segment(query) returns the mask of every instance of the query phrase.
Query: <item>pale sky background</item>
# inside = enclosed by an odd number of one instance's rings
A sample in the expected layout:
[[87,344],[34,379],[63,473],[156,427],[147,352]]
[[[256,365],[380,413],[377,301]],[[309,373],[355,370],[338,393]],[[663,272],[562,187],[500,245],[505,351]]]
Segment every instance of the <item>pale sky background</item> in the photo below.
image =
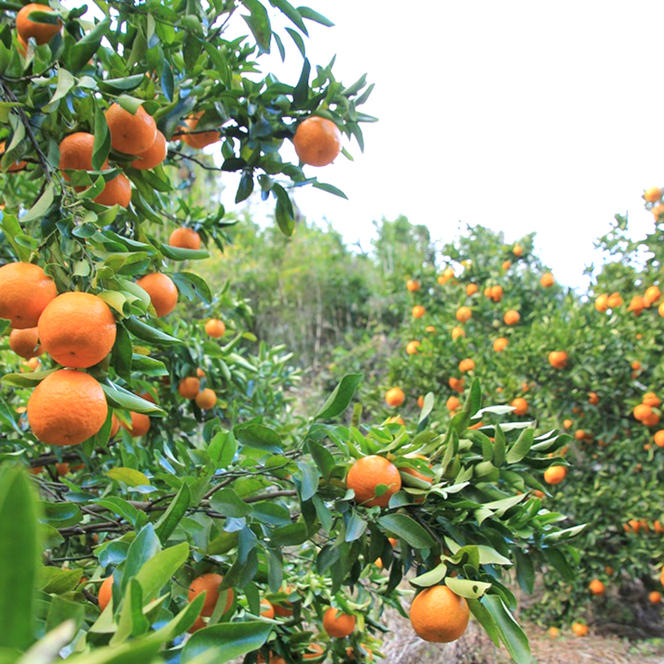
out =
[[[365,154],[352,142],[353,163],[340,156],[333,165],[320,169],[306,167],[306,172],[347,192],[348,202],[312,188],[297,190],[296,203],[309,220],[330,222],[351,245],[358,241],[369,250],[374,220],[404,214],[414,223],[427,224],[434,239],[447,242],[459,233],[459,223],[482,224],[505,232],[508,243],[536,230],[536,250],[563,285],[580,286],[584,267],[599,258],[592,241],[607,230],[616,212],[629,213],[633,235],[639,237],[652,227],[652,215],[643,208],[642,191],[649,186],[664,184],[661,150],[664,89],[660,82],[664,4],[661,0],[456,0],[301,0],[335,22],[333,29],[311,24],[307,50],[311,63],[325,64],[336,54],[336,77],[349,86],[365,71],[377,86],[364,111],[379,118],[379,123],[365,126]],[[264,65],[288,82],[296,83],[303,60],[286,35],[288,57],[285,66],[274,52]],[[224,173],[224,202],[233,209],[234,177]],[[251,204],[258,218],[272,213],[274,202]],[[238,16],[232,32],[247,33],[246,25]],[[286,146],[284,156],[295,154],[291,146]]]
[[[592,241],[607,230],[616,212],[628,212],[635,236],[652,228],[652,215],[643,208],[642,191],[647,187],[664,183],[661,142],[664,89],[660,83],[664,5],[661,1],[529,0],[402,1],[390,0],[308,1],[336,23],[334,28],[311,27],[307,49],[311,61],[324,64],[337,53],[337,77],[349,84],[366,71],[377,88],[363,109],[381,120],[365,129],[365,154],[353,144],[354,163],[341,157],[331,166],[306,171],[345,190],[349,202],[316,190],[301,190],[295,199],[308,219],[328,220],[352,243],[358,241],[368,250],[375,219],[405,214],[411,222],[427,224],[434,239],[449,240],[458,233],[458,223],[482,224],[505,232],[508,242],[536,230],[536,248],[562,284],[581,285],[584,266],[597,258]],[[302,60],[291,50],[292,72],[287,82],[296,82]]]

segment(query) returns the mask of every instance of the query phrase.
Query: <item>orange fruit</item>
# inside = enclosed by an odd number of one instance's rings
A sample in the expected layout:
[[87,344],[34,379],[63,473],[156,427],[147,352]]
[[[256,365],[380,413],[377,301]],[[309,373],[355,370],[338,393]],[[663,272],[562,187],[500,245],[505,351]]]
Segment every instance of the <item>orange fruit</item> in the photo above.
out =
[[568,419],[565,419],[563,422],[563,426],[565,429],[569,429],[572,425],[572,420]]
[[330,637],[339,638],[343,638],[351,634],[355,628],[356,622],[355,616],[341,613],[337,609],[330,607],[325,612],[323,616],[323,628]]
[[109,439],[113,438],[118,433],[120,426],[120,421],[116,416],[114,413],[112,416],[110,433],[109,434]]
[[107,402],[101,386],[91,375],[76,370],[62,369],[50,374],[35,387],[29,399],[27,409],[28,420],[35,436],[44,443],[60,446],[79,444],[97,433],[105,423],[108,412]]
[[461,360],[458,366],[459,369],[462,373],[473,370],[475,367],[475,363],[473,359],[469,358],[464,358],[466,359]]
[[26,359],[30,359],[36,357],[41,354],[42,350],[38,342],[38,327],[32,327],[34,328],[14,329],[10,332],[9,341],[10,349],[18,355]]
[[643,197],[646,201],[651,203],[655,203],[661,199],[662,195],[662,190],[658,187],[652,187],[645,190]]
[[512,253],[517,257],[521,257],[523,253],[523,249],[520,244],[519,245],[518,243],[514,245],[512,249]]
[[131,422],[129,426],[123,423],[120,425],[127,430],[132,437],[139,437],[144,435],[149,431],[151,424],[149,416],[145,414],[130,411]]
[[[354,491],[356,501],[368,507],[377,506],[386,507],[391,497],[401,489],[401,479],[398,469],[389,461],[383,457],[375,455],[369,455],[356,460],[349,470],[346,479],[346,487]],[[376,497],[376,488],[380,485],[386,485],[388,490]]]
[[415,340],[410,342],[409,342],[406,347],[406,353],[409,355],[417,354],[418,350],[418,348],[421,344],[421,342],[419,341]]
[[467,335],[466,334],[463,328],[457,326],[452,329],[452,339],[455,340],[461,337],[465,337]]
[[88,368],[100,362],[110,353],[116,338],[116,324],[114,316],[107,304],[96,295],[80,292],[69,292],[59,295],[48,304],[42,313],[38,325],[39,337],[44,350],[57,362],[63,366],[75,368]]
[[565,351],[551,351],[548,356],[548,360],[552,367],[559,369],[564,368],[567,364],[568,356]]
[[169,238],[168,244],[173,247],[198,250],[201,245],[201,238],[197,232],[190,228],[185,227],[181,227],[174,230],[171,234]]
[[594,579],[589,583],[589,588],[590,592],[594,595],[603,595],[605,592],[605,586],[603,582],[598,579]]
[[520,319],[520,315],[518,311],[514,310],[508,310],[504,316],[504,320],[505,324],[510,326],[514,325],[518,323]]
[[417,400],[417,404],[420,409],[422,409],[424,404],[424,396],[422,395],[420,395]]
[[549,467],[544,473],[544,481],[551,485],[556,485],[563,481],[567,473],[567,469],[565,466],[555,465]]
[[656,220],[659,220],[660,218],[664,213],[664,205],[660,204],[654,205],[651,211],[654,216]]
[[333,162],[340,152],[341,148],[341,134],[336,124],[330,120],[316,116],[312,116],[306,119],[298,125],[293,140],[295,150],[300,161],[306,164],[319,167],[327,165]]
[[633,370],[635,371],[639,371],[642,367],[642,366],[640,362],[635,360],[636,361],[632,361],[630,365]]
[[196,377],[186,377],[179,382],[178,391],[181,396],[186,399],[195,399],[200,390],[200,380]]
[[589,631],[588,627],[584,624],[579,622],[573,622],[571,627],[572,631],[575,635],[579,637],[586,637]]
[[431,332],[429,333],[435,332],[436,328],[435,327],[430,325],[431,326],[427,326],[425,329],[426,332]]
[[605,565],[605,573],[610,576],[613,575],[614,571],[612,567],[607,565],[606,567]]
[[[281,602],[273,604],[276,616],[283,617],[289,617],[293,615],[292,603],[286,600],[282,600]],[[290,586],[287,586],[283,588],[280,591],[289,595],[292,594],[293,590]]]
[[642,420],[643,424],[648,427],[653,427],[660,423],[660,417],[659,413],[653,411],[653,412]]
[[[66,170],[82,170],[89,171],[93,170],[92,160],[94,143],[94,135],[86,132],[77,132],[67,136],[60,142],[59,149],[60,155],[59,164],[59,168],[62,172],[63,178],[67,181],[71,180]],[[102,167],[103,170],[108,168],[108,160],[106,160]]]
[[636,406],[633,410],[633,415],[635,419],[642,422],[650,417],[653,413],[651,406],[641,403]]
[[406,287],[409,292],[416,292],[416,291],[420,290],[420,282],[417,280],[412,279],[408,279],[406,283]]
[[555,282],[554,276],[553,276],[551,272],[546,272],[541,276],[540,280],[540,284],[544,287],[551,287]]
[[388,424],[395,424],[393,423],[400,424],[401,426],[405,426],[405,421],[399,416],[395,416],[387,419],[386,422]]
[[[9,165],[7,169],[8,172],[17,172],[25,169],[28,163],[20,159],[20,161],[16,161]],[[0,159],[4,155],[5,151],[5,140],[0,143]]]
[[132,193],[131,184],[128,178],[123,174],[118,174],[116,177],[106,182],[103,190],[97,197],[93,199],[97,204],[108,206],[119,205],[127,209],[131,200]]
[[[27,367],[33,371],[35,371],[39,368],[41,363],[39,359],[35,357],[30,359],[24,363]],[[23,369],[20,370],[23,371]]]
[[221,134],[216,131],[196,131],[197,126],[204,114],[204,111],[199,111],[185,119],[185,124],[184,131],[193,133],[184,133],[180,135],[181,140],[191,147],[197,149],[201,149],[220,140]]
[[662,302],[658,307],[658,312],[659,316],[664,317],[664,302]]
[[513,399],[510,405],[514,408],[513,414],[519,416],[525,415],[528,410],[528,403],[525,398],[520,397],[516,397],[518,398]]
[[465,381],[463,378],[459,378],[451,377],[448,381],[450,388],[460,393],[462,393],[464,389],[464,385]]
[[459,322],[464,323],[468,321],[472,316],[472,312],[470,308],[466,306],[462,306],[457,310],[456,314],[456,318]]
[[164,161],[167,155],[167,143],[165,137],[161,131],[157,130],[155,139],[152,145],[145,151],[137,155],[136,159],[130,163],[132,167],[139,170],[144,170],[153,169]]
[[507,271],[511,266],[511,262],[510,260],[506,260],[502,263],[502,267],[501,265],[503,271]]
[[609,296],[605,294],[600,294],[595,300],[594,305],[597,311],[601,312],[605,312],[609,308],[608,299],[609,301]]
[[550,638],[556,638],[559,636],[560,632],[559,628],[553,626],[548,628],[547,633]]
[[41,314],[49,302],[55,298],[57,294],[56,286],[53,280],[45,274],[42,268],[34,264],[22,262],[4,264],[0,269],[0,318],[9,319],[12,327],[16,329],[23,329],[36,327]]
[[[199,595],[204,592],[206,593],[200,616],[210,617],[213,613],[219,597],[219,588],[223,581],[223,577],[215,573],[207,573],[194,578],[189,586],[188,597],[188,601],[191,602]],[[227,591],[227,596],[224,613],[228,612],[233,603],[234,597],[234,590],[229,588]]]
[[[359,650],[362,657],[361,661],[373,661],[373,652],[364,644],[359,644]],[[346,648],[346,657],[351,661],[355,661],[355,653],[353,647],[350,646]]]
[[660,299],[661,295],[661,290],[656,286],[654,285],[647,288],[644,294],[644,300],[647,306],[649,307]]
[[[286,661],[281,657],[271,652],[269,655],[269,664],[286,664]],[[265,664],[266,661],[262,654],[259,654],[256,660],[257,664]]]
[[646,304],[644,298],[638,295],[634,295],[631,300],[627,310],[633,312],[637,316],[641,314],[644,308],[646,308]]
[[32,12],[52,12],[54,11],[50,6],[37,3],[30,3],[23,6],[16,15],[16,28],[19,36],[25,43],[32,37],[38,45],[47,44],[61,29],[62,23],[58,18],[57,24],[46,23],[42,23],[31,20],[29,17]]
[[615,309],[623,304],[623,300],[619,293],[615,292],[608,296],[607,303],[609,308]]
[[98,603],[100,611],[104,611],[107,605],[111,602],[112,596],[112,588],[114,580],[112,575],[105,578],[99,588],[98,593]]
[[446,404],[446,406],[449,411],[453,411],[459,408],[460,406],[460,400],[455,396],[451,396],[447,399]]
[[655,444],[659,447],[664,447],[664,429],[656,432],[654,436],[654,440]]
[[307,649],[302,656],[302,660],[313,661],[322,661],[325,653],[324,647],[319,644],[314,643],[307,645]]
[[470,297],[471,296],[475,294],[478,290],[478,286],[473,283],[471,283],[466,286],[466,295]]
[[658,604],[662,602],[662,594],[658,591],[651,591],[648,596],[649,602],[652,604]]
[[260,605],[263,610],[260,613],[261,616],[271,619],[275,618],[275,611],[273,605],[266,599],[264,598],[260,600]]
[[157,128],[154,118],[145,111],[143,106],[139,106],[135,114],[130,113],[117,103],[113,103],[106,111],[105,115],[111,138],[111,145],[113,149],[126,154],[138,156],[147,151],[153,146],[157,137]]
[[508,344],[508,339],[504,337],[499,337],[494,341],[493,346],[493,350],[496,352],[500,352],[504,350],[507,346]]
[[221,320],[217,319],[209,319],[205,325],[205,330],[208,335],[213,338],[220,338],[225,334],[226,328],[225,324]]
[[[406,466],[399,468],[399,471],[412,476],[429,483],[432,483],[433,479],[433,473],[429,474],[425,474],[414,468]],[[430,460],[426,456],[419,454],[414,453],[410,453],[405,455],[406,458],[414,458],[423,460],[427,462]],[[432,468],[431,464],[429,463],[429,468]],[[390,538],[390,542],[392,545],[392,538]],[[421,500],[423,501],[423,497]]]
[[597,394],[597,393],[591,391],[591,392],[588,393],[588,399],[589,403],[593,405],[597,405],[599,402],[599,398]]
[[457,595],[446,586],[439,585],[425,589],[416,596],[411,605],[410,612],[410,620],[413,628],[420,638],[430,642],[445,643],[453,641],[461,637],[467,628],[470,612],[467,602],[464,598]]
[[495,302],[500,302],[503,296],[503,288],[498,285],[491,287],[490,292],[490,298]]
[[196,373],[196,375],[200,378],[206,377],[204,376],[206,375],[205,372],[201,368],[197,368]]
[[586,432],[582,429],[580,429],[576,431],[574,436],[576,440],[582,440],[586,438]]
[[217,395],[213,390],[209,388],[205,388],[198,393],[195,398],[195,401],[198,407],[202,410],[208,410],[212,409],[215,405],[217,401]]
[[413,317],[418,319],[422,317],[425,313],[426,312],[425,308],[421,305],[415,305],[412,309],[412,315]]
[[385,395],[385,400],[388,405],[392,407],[398,407],[402,405],[405,399],[405,394],[401,389],[397,387],[393,387],[388,390]]
[[148,293],[152,304],[158,317],[163,317],[171,313],[177,304],[178,296],[178,292],[176,287],[172,280],[167,275],[160,273],[151,273],[139,279],[136,283]]
[[643,395],[642,402],[647,405],[653,407],[658,407],[661,403],[661,401],[654,392],[648,392]]

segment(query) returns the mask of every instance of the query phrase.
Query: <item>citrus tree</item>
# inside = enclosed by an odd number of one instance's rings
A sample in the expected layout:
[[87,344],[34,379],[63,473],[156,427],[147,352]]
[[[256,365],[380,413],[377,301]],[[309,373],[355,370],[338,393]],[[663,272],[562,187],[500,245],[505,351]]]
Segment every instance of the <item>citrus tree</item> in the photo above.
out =
[[537,421],[541,427],[566,432],[568,442],[538,477],[547,488],[538,487],[545,505],[568,515],[572,523],[587,524],[575,545],[583,552],[577,567],[567,568],[552,556],[542,574],[540,600],[529,612],[551,626],[583,621],[629,634],[655,634],[661,629],[659,568],[664,554],[661,475],[664,434],[659,432],[662,346],[660,281],[662,253],[657,239],[660,225],[657,193],[654,232],[639,242],[628,240],[626,219],[618,217],[614,229],[597,243],[607,257],[601,269],[588,268],[593,283],[589,294],[579,294],[561,287],[532,252],[532,235],[512,244],[485,228],[476,227],[460,240],[444,248],[440,268],[402,276],[402,290],[410,294],[410,302],[404,309],[400,352],[392,361],[387,381],[405,391],[407,412],[417,412],[427,390],[439,395],[437,416],[444,420],[456,415],[473,377],[480,377],[492,400],[508,409],[521,422]]
[[[419,417],[407,427],[397,422],[363,422],[359,403],[346,415],[361,377],[348,374],[310,417],[293,417],[287,390],[298,380],[285,349],[259,344],[249,331],[252,309],[225,287],[213,290],[192,268],[212,244],[223,248],[235,222],[216,201],[202,201],[195,181],[212,170],[237,174],[236,204],[256,190],[273,203],[276,223],[287,236],[295,224],[289,189],[305,185],[341,193],[307,173],[309,167],[330,164],[341,151],[342,132],[362,145],[361,123],[373,119],[357,110],[371,92],[363,77],[347,88],[334,78],[331,64],[312,69],[306,57],[307,24],[330,22],[312,10],[283,0],[99,2],[90,10],[52,5],[2,3],[0,105],[3,137],[0,302],[2,348],[0,524],[0,661],[47,662],[60,658],[79,664],[144,662],[224,662],[243,656],[246,662],[355,661],[379,657],[384,611],[390,606],[403,613],[404,577],[419,591],[409,608],[412,627],[423,639],[442,643],[461,637],[472,612],[496,643],[503,642],[516,662],[529,662],[528,642],[511,614],[517,604],[500,571],[517,561],[520,578],[530,579],[542,558],[574,556],[566,541],[576,530],[558,528],[559,516],[526,490],[566,438],[502,420],[501,409],[483,408],[479,384],[471,385],[464,407],[449,424],[433,417],[434,395],[425,398]],[[287,53],[303,60],[298,81],[286,83],[259,71],[270,48]],[[280,150],[292,139],[299,163],[284,160]],[[217,151],[213,161],[199,153],[206,145]]]

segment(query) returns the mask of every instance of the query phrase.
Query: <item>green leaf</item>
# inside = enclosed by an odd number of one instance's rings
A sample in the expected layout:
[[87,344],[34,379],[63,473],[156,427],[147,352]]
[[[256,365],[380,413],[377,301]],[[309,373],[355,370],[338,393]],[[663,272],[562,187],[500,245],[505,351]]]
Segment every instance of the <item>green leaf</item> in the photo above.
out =
[[254,186],[253,173],[246,171],[242,174],[235,197],[235,202],[236,204],[245,200],[250,196],[253,191]]
[[110,152],[111,144],[110,134],[104,112],[98,107],[96,108],[94,122],[94,140],[92,160],[92,164],[93,170],[102,170]]
[[309,86],[309,79],[311,67],[309,60],[305,57],[299,80],[293,90],[293,106],[296,108],[302,108],[306,103],[308,98]]
[[247,621],[234,623],[220,623],[199,630],[192,635],[183,648],[180,660],[181,664],[187,664],[203,653],[213,654],[215,664],[221,664],[243,656],[250,652],[258,650],[266,641],[273,628],[271,624],[260,621]]
[[241,0],[241,3],[250,11],[250,15],[241,15],[249,27],[259,47],[262,52],[269,53],[272,34],[269,18],[267,11],[258,0]]
[[44,111],[49,112],[54,109],[55,103],[67,95],[70,90],[74,87],[76,81],[73,75],[67,70],[63,68],[58,68],[57,81],[56,89],[52,97],[44,107]]
[[506,607],[500,597],[496,595],[488,594],[482,598],[481,603],[487,610],[494,622],[501,639],[512,658],[518,664],[531,664],[532,660],[529,646],[527,638],[525,634]]
[[318,412],[315,416],[315,419],[330,419],[342,413],[349,405],[362,379],[362,374],[349,374],[344,376]]
[[163,345],[182,344],[183,342],[179,339],[145,323],[133,316],[123,320],[127,329],[138,338],[148,341],[156,345]]
[[395,513],[382,516],[378,519],[378,523],[384,528],[386,532],[393,533],[400,538],[405,540],[411,547],[418,549],[424,549],[436,547],[436,542],[426,529],[409,516]]
[[125,483],[129,486],[146,486],[150,485],[150,480],[146,475],[139,471],[131,468],[123,467],[114,467],[104,473],[113,480]]
[[108,32],[111,22],[111,18],[105,18],[100,22],[94,28],[85,34],[83,38],[78,41],[71,50],[71,55],[68,62],[68,66],[73,72],[77,72],[84,67],[100,46],[101,40]]
[[491,587],[491,583],[477,581],[466,579],[460,579],[456,577],[447,577],[445,580],[445,584],[455,593],[466,598],[476,599],[484,595],[485,592]]
[[158,553],[145,563],[135,577],[143,589],[144,601],[149,602],[156,598],[160,590],[168,583],[170,579],[175,573],[187,560],[189,553],[189,546],[185,541],[172,547],[165,549]]
[[154,527],[152,523],[148,523],[138,532],[135,538],[131,543],[127,552],[127,556],[123,572],[122,587],[125,588],[129,580],[136,575],[143,565],[161,550],[160,542],[154,531]]
[[312,185],[313,187],[332,194],[347,200],[348,198],[346,194],[341,190],[335,186],[328,183],[324,183],[316,181]]
[[57,594],[62,594],[76,588],[82,576],[82,569],[68,569],[52,566],[42,566],[39,570],[37,586],[42,592]]
[[163,414],[164,412],[160,407],[150,401],[146,400],[123,388],[112,384],[109,382],[101,384],[103,390],[110,405],[117,408],[120,408],[139,413],[149,414],[158,413]]
[[237,450],[237,442],[232,432],[223,431],[219,431],[214,436],[208,448],[208,453],[215,466],[215,469],[222,469],[227,467],[232,461]]
[[533,591],[535,576],[535,572],[533,563],[529,555],[517,548],[515,551],[517,580],[523,591],[529,594]]
[[303,18],[311,20],[327,27],[331,27],[334,26],[334,23],[321,14],[310,8],[305,6],[301,6],[297,8],[299,13]]
[[241,426],[235,427],[234,432],[236,437],[243,445],[277,453],[281,453],[282,449],[282,442],[278,433],[271,429],[259,423],[251,423]]
[[72,621],[74,625],[78,628],[82,625],[85,617],[85,606],[78,602],[72,601],[63,597],[56,596],[50,600],[46,622],[46,629],[50,632],[66,621]]
[[243,517],[251,512],[251,507],[247,504],[231,489],[227,488],[219,491],[214,494],[210,500],[212,508],[224,516],[238,518]]
[[438,585],[445,576],[447,572],[447,566],[445,563],[441,563],[435,567],[435,568],[417,576],[417,577],[410,579],[410,583],[418,587],[428,587]]
[[523,430],[514,444],[507,452],[505,459],[508,464],[516,463],[522,460],[528,453],[533,443],[534,437],[534,432],[532,428],[528,428]]
[[171,247],[170,245],[163,243],[159,244],[161,251],[166,257],[177,261],[192,260],[196,260],[209,258],[210,255],[208,251],[203,249],[187,249],[176,247]]
[[202,301],[209,304],[212,300],[212,294],[206,281],[198,275],[191,272],[180,272],[172,275],[172,278],[181,294],[189,300],[196,303]]
[[190,503],[190,492],[187,484],[183,483],[175,497],[171,502],[166,510],[155,525],[155,531],[162,543],[166,542],[181,520],[183,518]]
[[4,464],[0,469],[0,626],[0,648],[14,648],[22,650],[32,644],[34,623],[34,598],[41,547],[39,542],[38,527],[39,514],[36,497],[26,473],[20,466]]
[[54,199],[54,183],[48,183],[43,192],[39,198],[26,214],[21,219],[21,223],[27,223],[41,218],[49,211]]

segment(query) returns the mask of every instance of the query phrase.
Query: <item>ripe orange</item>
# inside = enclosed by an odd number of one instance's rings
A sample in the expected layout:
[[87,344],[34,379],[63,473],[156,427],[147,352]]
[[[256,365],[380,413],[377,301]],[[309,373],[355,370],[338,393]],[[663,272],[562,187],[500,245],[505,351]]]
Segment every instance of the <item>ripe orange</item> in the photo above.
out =
[[165,137],[161,131],[157,130],[155,139],[152,145],[145,151],[137,155],[136,159],[130,163],[132,167],[139,170],[144,170],[153,169],[164,161],[167,155],[167,143]]
[[651,211],[655,218],[655,220],[659,221],[660,217],[664,214],[664,205],[660,204],[654,205]]
[[387,391],[385,396],[385,400],[388,405],[392,407],[398,407],[402,405],[405,399],[405,394],[401,389],[397,387],[393,387]]
[[[271,652],[269,655],[269,664],[286,664],[286,661],[281,657]],[[262,654],[259,654],[256,660],[257,664],[265,664],[266,661]]]
[[[67,136],[60,142],[59,149],[60,155],[59,164],[59,168],[63,173],[63,178],[67,181],[71,180],[66,170],[82,170],[89,171],[93,170],[92,160],[94,141],[94,135],[86,132],[76,132]],[[102,165],[102,170],[108,168],[108,160]]]
[[174,230],[171,234],[169,238],[168,244],[173,247],[198,250],[201,245],[201,238],[197,232],[190,228],[185,227],[181,227]]
[[[368,662],[373,661],[373,652],[364,644],[359,644],[359,650],[362,657],[361,661]],[[350,646],[346,648],[346,657],[351,661],[355,661],[355,653],[353,647]]]
[[[25,169],[28,163],[20,159],[20,161],[16,161],[9,165],[7,169],[8,172],[17,172]],[[0,159],[4,155],[5,151],[5,140],[0,143]]]
[[654,392],[648,392],[643,395],[642,402],[647,405],[653,407],[658,407],[661,403],[661,401]]
[[[282,617],[289,617],[293,615],[292,603],[286,600],[282,600],[282,601],[274,604],[275,615]],[[293,593],[293,587],[287,586],[283,588],[280,591],[289,595]]]
[[205,388],[198,393],[195,398],[195,401],[198,407],[202,410],[208,410],[212,409],[215,405],[217,401],[217,396],[215,392],[210,388]]
[[466,358],[461,360],[458,366],[459,370],[463,373],[474,370],[475,366],[474,360],[470,358]]
[[589,583],[589,588],[590,592],[594,595],[603,595],[605,592],[605,586],[603,582],[598,579],[594,579]]
[[563,422],[563,426],[565,429],[569,429],[570,428],[572,424],[572,420],[568,419],[565,419]]
[[579,637],[583,637],[587,636],[589,631],[588,626],[582,623],[578,622],[574,622],[571,627],[572,631],[575,635]]
[[564,368],[567,364],[568,356],[565,351],[551,351],[548,356],[548,360],[552,367],[559,369]]
[[418,319],[422,317],[425,313],[426,312],[425,308],[421,305],[415,305],[412,309],[412,315],[413,317]]
[[601,312],[605,312],[609,307],[609,302],[608,304],[609,296],[606,294],[600,294],[595,300],[594,305],[597,311]]
[[651,591],[648,596],[649,602],[652,604],[658,604],[662,602],[662,594],[658,591]]
[[633,410],[633,415],[635,419],[642,422],[650,417],[653,413],[652,409],[648,404],[642,403],[636,406]]
[[[391,497],[401,489],[401,479],[398,469],[389,461],[383,457],[375,455],[369,455],[356,460],[349,470],[346,479],[346,487],[354,491],[356,501],[368,507],[377,506],[386,507]],[[376,497],[376,488],[380,485],[386,485],[388,490]]]
[[41,315],[38,326],[39,335],[43,348],[55,361],[64,366],[75,368],[88,368],[100,362],[110,353],[116,338],[116,324],[113,314],[107,304],[96,295],[80,292],[69,292],[59,295],[48,304]]
[[466,295],[470,297],[471,296],[475,294],[478,290],[478,286],[473,283],[471,283],[466,286]]
[[344,638],[352,633],[356,624],[356,618],[352,615],[340,613],[337,609],[330,607],[325,612],[323,616],[323,628],[330,637],[339,638]]
[[295,150],[301,162],[318,167],[325,166],[333,162],[340,152],[341,148],[341,134],[336,124],[328,119],[315,116],[306,119],[298,125],[293,140]]
[[406,353],[409,355],[417,354],[418,350],[418,348],[421,344],[421,342],[416,340],[413,340],[408,343],[406,347]]
[[127,209],[131,200],[132,192],[130,180],[123,174],[118,174],[116,177],[106,182],[103,190],[94,200],[97,204],[108,206],[119,205]]
[[109,435],[109,439],[112,439],[118,433],[120,426],[120,421],[116,416],[114,413],[112,416],[111,423],[111,427]]
[[186,399],[195,399],[200,390],[200,380],[196,377],[186,377],[179,382],[178,391],[181,396]]
[[505,324],[510,326],[514,325],[518,323],[520,319],[520,315],[518,311],[514,310],[508,310],[504,316],[504,320]]
[[220,338],[225,334],[226,328],[225,324],[221,320],[217,319],[209,319],[206,323],[205,330],[208,335],[213,338]]
[[582,440],[586,438],[586,432],[582,429],[580,429],[575,432],[574,436],[576,440]]
[[608,307],[613,309],[617,308],[623,304],[623,300],[619,293],[615,292],[610,295],[609,296],[607,301]]
[[658,187],[653,187],[646,189],[643,196],[646,201],[651,203],[655,203],[661,199],[662,195],[662,190]]
[[610,576],[613,575],[614,571],[612,567],[607,565],[606,567],[605,565],[605,573]]
[[148,415],[131,411],[130,413],[131,421],[129,427],[122,422],[122,427],[126,429],[132,437],[139,437],[144,435],[149,431],[151,424],[150,419]]
[[646,308],[646,304],[644,298],[638,295],[634,295],[631,300],[627,310],[633,312],[637,316],[641,314],[644,308]]
[[470,308],[466,306],[462,306],[457,310],[456,314],[456,318],[459,322],[464,323],[468,321],[472,316],[472,312]]
[[446,406],[449,411],[453,411],[459,408],[461,404],[460,405],[460,400],[455,396],[451,396],[447,399],[446,404]]
[[9,343],[10,349],[18,355],[26,359],[36,357],[41,354],[42,350],[38,340],[38,330],[36,326],[32,328],[18,329],[12,329],[9,338]]
[[466,334],[463,328],[457,326],[452,329],[452,339],[455,340],[461,337],[465,337],[467,335]]
[[599,402],[599,398],[597,394],[597,393],[591,391],[591,392],[588,393],[588,399],[589,403],[593,405],[597,405]]
[[664,302],[662,302],[658,307],[658,312],[659,316],[664,317]]
[[560,632],[559,628],[553,626],[548,628],[547,633],[550,638],[556,638],[559,636]]
[[430,333],[435,332],[436,328],[433,326],[427,326],[425,329],[425,331]]
[[163,317],[171,313],[177,304],[178,296],[178,292],[176,287],[172,280],[167,275],[160,273],[151,273],[139,279],[136,283],[148,293],[154,308],[158,317]]
[[500,352],[504,350],[507,346],[508,344],[508,339],[504,337],[499,337],[494,341],[493,346],[493,350],[496,352]]
[[405,426],[405,421],[399,416],[395,416],[388,418],[386,421],[387,424],[400,424],[401,426]]
[[16,19],[16,26],[18,35],[26,44],[29,38],[33,38],[38,45],[46,44],[61,30],[62,22],[58,19],[57,24],[45,23],[41,23],[31,20],[29,17],[32,12],[52,12],[54,11],[50,6],[37,3],[29,3],[21,8],[17,14]]
[[657,431],[654,436],[654,440],[655,444],[659,447],[664,447],[664,429]]
[[100,611],[104,611],[107,605],[111,602],[112,596],[113,577],[112,575],[104,579],[104,580],[100,586],[98,592],[98,603]]
[[425,589],[414,598],[410,610],[410,620],[413,628],[420,638],[430,642],[445,643],[453,641],[460,638],[467,628],[470,613],[467,601],[463,598],[457,595],[446,586],[439,585]]
[[36,327],[40,316],[47,304],[56,297],[57,293],[54,281],[44,273],[41,267],[33,264],[22,262],[4,264],[0,269],[0,318],[9,319],[12,327],[16,329],[23,329]]
[[195,134],[197,126],[204,114],[204,111],[200,111],[185,119],[185,127],[182,129],[186,132],[195,132],[193,133],[183,133],[180,137],[182,141],[191,147],[197,149],[201,149],[220,140],[221,134],[216,131],[201,131]]
[[654,285],[647,288],[644,294],[643,298],[647,306],[649,307],[660,299],[661,295],[661,290],[656,286]]
[[420,290],[420,282],[417,280],[412,279],[408,279],[406,283],[406,287],[409,292],[416,292],[416,291]]
[[517,257],[521,257],[523,253],[523,249],[520,244],[519,245],[518,243],[514,245],[512,249],[512,253]]
[[[27,367],[33,371],[35,371],[39,368],[41,363],[39,359],[35,357],[28,360],[24,363]],[[25,369],[21,369],[22,372]]]
[[501,265],[503,271],[507,271],[511,266],[511,262],[510,260],[506,260],[502,263],[502,267]]
[[544,287],[551,287],[555,282],[554,276],[553,276],[551,272],[546,272],[541,276],[540,280],[540,284]]
[[273,605],[266,599],[264,598],[260,600],[260,605],[263,610],[260,613],[261,616],[271,619],[275,618],[275,611]]
[[69,369],[63,369],[51,373],[39,383],[30,396],[27,408],[28,421],[35,436],[44,443],[61,446],[79,444],[97,433],[106,421],[108,410],[107,402],[101,386],[92,376],[83,372]]
[[632,361],[630,365],[633,370],[635,371],[639,371],[642,367],[642,366],[640,362],[635,360],[636,361]]
[[491,287],[490,294],[491,299],[495,302],[500,302],[503,296],[503,288],[497,284],[496,286]]
[[[206,593],[200,616],[210,617],[213,613],[219,597],[219,588],[223,581],[223,577],[215,573],[207,573],[194,578],[189,586],[188,597],[188,601],[191,602],[199,595],[204,592]],[[227,596],[224,613],[228,612],[232,605],[234,598],[234,591],[230,587],[227,591]]]
[[654,411],[642,420],[643,424],[648,427],[653,427],[659,424],[660,418],[660,414]]
[[157,130],[154,118],[145,111],[143,106],[139,106],[135,114],[130,113],[117,103],[113,103],[106,111],[105,115],[111,138],[111,145],[113,149],[126,154],[138,156],[150,149],[155,142],[157,135]]
[[323,646],[315,643],[312,643],[307,646],[307,650],[305,652],[302,656],[302,660],[313,661],[322,661],[325,654],[325,650]]
[[510,405],[514,407],[513,414],[519,416],[525,415],[528,410],[528,403],[525,398],[520,397],[516,397],[518,398],[513,399]]
[[450,388],[460,393],[463,393],[464,387],[465,379],[461,378],[450,377],[448,381]]
[[544,481],[549,484],[556,485],[563,481],[567,473],[567,469],[565,466],[555,465],[549,467],[544,473]]

